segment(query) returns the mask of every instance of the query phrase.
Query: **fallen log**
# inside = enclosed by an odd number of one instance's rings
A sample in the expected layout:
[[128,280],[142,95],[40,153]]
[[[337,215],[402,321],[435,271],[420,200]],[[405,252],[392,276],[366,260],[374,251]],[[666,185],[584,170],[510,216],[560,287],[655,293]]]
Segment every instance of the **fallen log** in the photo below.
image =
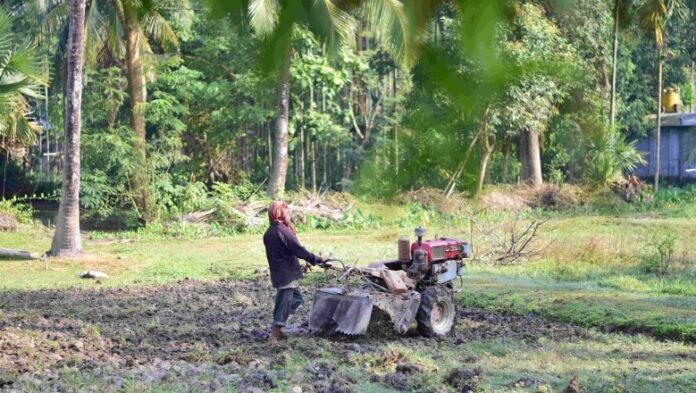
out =
[[31,253],[27,251],[11,249],[4,248],[0,248],[0,258],[5,259],[14,259],[29,260],[38,259],[41,257],[35,253]]

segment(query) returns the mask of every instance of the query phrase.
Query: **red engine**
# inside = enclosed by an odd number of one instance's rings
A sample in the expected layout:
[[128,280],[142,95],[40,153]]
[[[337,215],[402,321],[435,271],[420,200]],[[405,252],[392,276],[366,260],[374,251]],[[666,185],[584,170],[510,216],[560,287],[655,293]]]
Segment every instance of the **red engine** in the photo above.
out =
[[425,230],[419,226],[416,231],[417,241],[412,244],[408,253],[408,239],[401,239],[399,246],[399,256],[403,269],[407,271],[409,277],[418,282],[446,283],[463,274],[464,264],[463,259],[472,257],[471,247],[468,242],[450,238],[440,238],[424,241]]
[[414,242],[411,246],[411,256],[413,257],[419,248],[423,250],[427,253],[428,261],[432,263],[440,262],[450,260],[457,260],[470,257],[470,252],[471,254],[469,243],[461,240],[446,238],[436,239],[418,242]]

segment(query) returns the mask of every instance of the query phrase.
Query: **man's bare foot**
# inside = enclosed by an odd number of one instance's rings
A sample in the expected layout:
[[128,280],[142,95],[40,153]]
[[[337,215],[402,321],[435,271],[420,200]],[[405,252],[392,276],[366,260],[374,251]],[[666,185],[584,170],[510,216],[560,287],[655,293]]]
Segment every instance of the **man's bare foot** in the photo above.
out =
[[271,344],[275,344],[279,341],[278,340],[283,338],[284,336],[282,331],[282,327],[278,326],[272,326],[271,334],[270,336],[270,340]]

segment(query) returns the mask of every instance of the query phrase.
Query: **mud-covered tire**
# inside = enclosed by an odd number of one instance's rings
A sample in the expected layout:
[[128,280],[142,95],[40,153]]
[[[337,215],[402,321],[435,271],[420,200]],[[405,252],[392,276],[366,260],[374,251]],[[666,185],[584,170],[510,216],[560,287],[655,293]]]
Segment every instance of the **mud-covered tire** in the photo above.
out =
[[426,289],[421,295],[421,302],[416,317],[417,326],[420,334],[427,337],[446,336],[451,332],[455,324],[456,316],[456,307],[451,290],[444,286],[437,286]]

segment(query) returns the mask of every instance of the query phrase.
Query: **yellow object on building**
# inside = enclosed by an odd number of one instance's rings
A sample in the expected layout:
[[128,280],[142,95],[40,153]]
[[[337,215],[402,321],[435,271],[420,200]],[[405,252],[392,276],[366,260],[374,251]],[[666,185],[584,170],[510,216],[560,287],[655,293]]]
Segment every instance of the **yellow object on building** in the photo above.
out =
[[668,88],[663,91],[662,98],[662,108],[664,113],[677,113],[682,104],[678,91],[674,88]]

